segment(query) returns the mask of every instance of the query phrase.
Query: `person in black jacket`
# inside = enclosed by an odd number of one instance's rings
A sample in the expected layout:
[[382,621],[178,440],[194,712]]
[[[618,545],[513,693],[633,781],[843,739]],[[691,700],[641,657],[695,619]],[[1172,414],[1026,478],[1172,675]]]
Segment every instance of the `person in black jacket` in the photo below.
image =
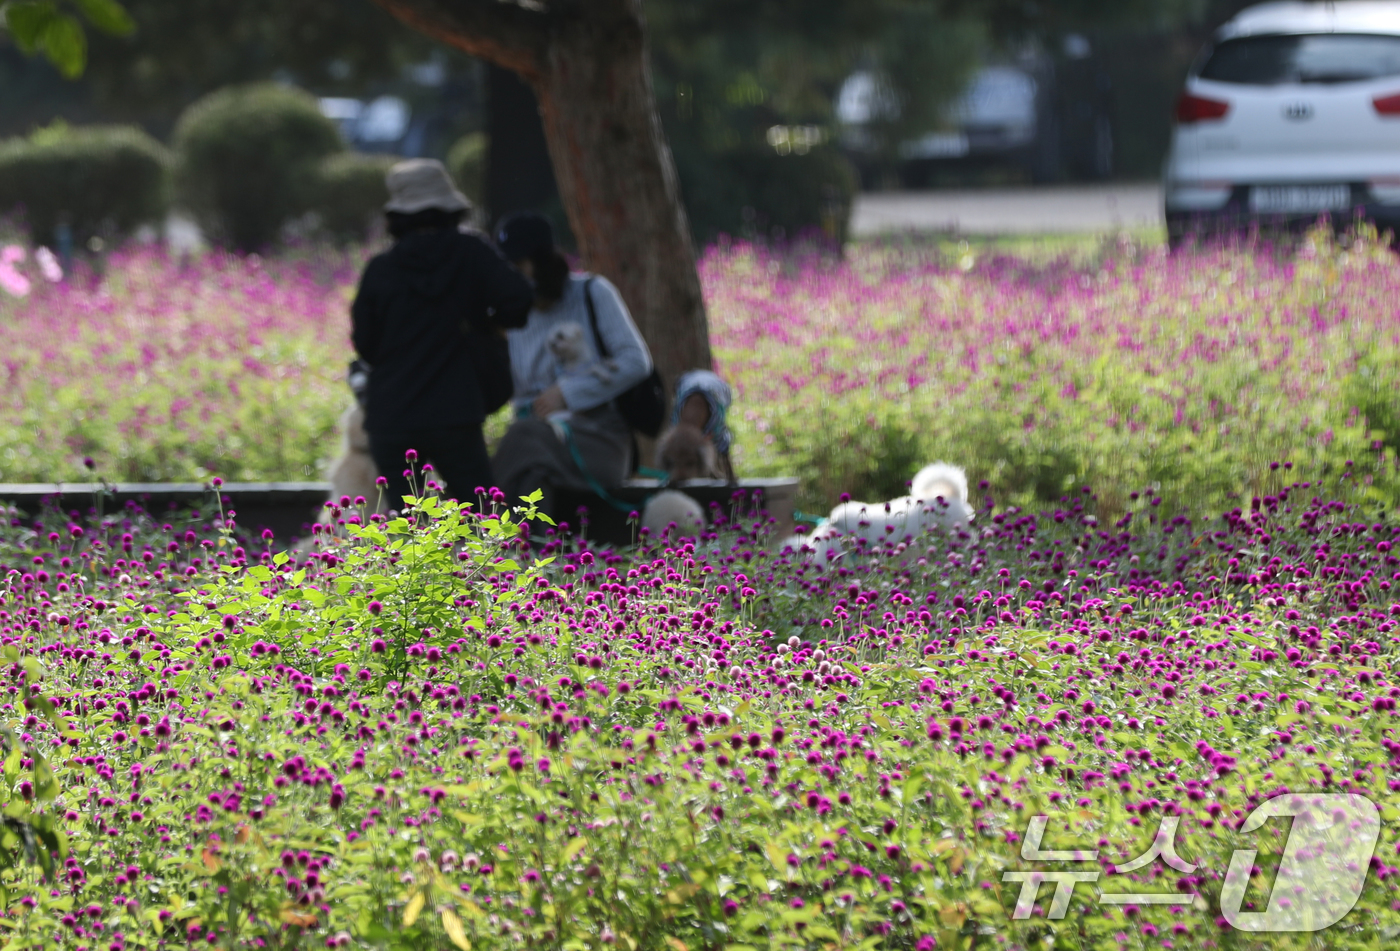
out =
[[384,208],[394,245],[369,261],[351,309],[354,349],[370,367],[365,423],[375,464],[388,483],[388,504],[396,509],[410,491],[405,456],[413,449],[419,462],[430,461],[448,496],[469,501],[475,487],[490,487],[494,482],[482,428],[486,406],[476,366],[482,354],[473,352],[493,333],[524,326],[534,298],[533,285],[506,261],[484,237],[458,227],[470,203],[453,185],[440,161],[416,159],[394,164],[386,179],[391,198]]

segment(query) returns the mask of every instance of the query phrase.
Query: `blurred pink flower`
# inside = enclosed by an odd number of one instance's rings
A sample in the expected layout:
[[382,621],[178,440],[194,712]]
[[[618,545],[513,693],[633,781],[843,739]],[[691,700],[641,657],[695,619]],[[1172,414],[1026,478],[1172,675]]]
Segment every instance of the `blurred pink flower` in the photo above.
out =
[[0,286],[11,295],[17,297],[25,297],[31,292],[31,282],[17,270],[16,265],[24,260],[26,255],[23,247],[16,245],[9,245],[0,250]]
[[60,282],[64,275],[60,262],[54,252],[42,245],[35,251],[35,259],[42,275],[46,280],[52,283]]

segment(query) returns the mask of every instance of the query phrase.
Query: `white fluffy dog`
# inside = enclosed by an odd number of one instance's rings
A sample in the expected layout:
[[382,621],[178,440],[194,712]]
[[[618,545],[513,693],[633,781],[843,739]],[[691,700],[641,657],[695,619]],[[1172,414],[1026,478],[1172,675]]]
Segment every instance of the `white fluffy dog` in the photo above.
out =
[[581,324],[570,321],[556,326],[549,332],[546,343],[548,350],[557,362],[561,372],[567,374],[588,371],[605,384],[611,381],[617,368],[613,361],[597,359],[589,362],[589,355],[584,340],[584,329]]
[[956,529],[969,525],[975,514],[969,503],[966,473],[959,467],[940,462],[921,469],[912,480],[912,494],[882,503],[846,502],[833,509],[827,521],[806,536],[793,536],[785,542],[794,549],[814,551],[827,547],[845,547],[858,544],[862,538],[866,547],[872,548],[890,542],[897,543],[918,537],[931,529]]
[[[590,373],[604,384],[610,383],[617,369],[615,361],[595,359],[590,362],[588,350],[584,341],[584,328],[580,323],[570,321],[555,326],[549,333],[546,339],[547,349],[554,358],[562,375]],[[567,441],[564,427],[571,419],[572,413],[566,409],[549,414],[547,420],[562,443]]]
[[[344,496],[365,498],[372,512],[381,493],[375,483],[378,473],[370,453],[368,435],[364,427],[365,415],[358,401],[345,411],[340,420],[341,448],[339,456],[330,466],[328,476],[332,486],[331,495],[333,501],[337,501]],[[329,510],[323,508],[320,521],[328,525],[330,520]]]
[[705,512],[699,502],[684,493],[674,490],[664,490],[651,497],[644,508],[642,516],[642,526],[648,529],[652,538],[659,538],[673,522],[676,527],[670,530],[670,539],[695,538],[706,526]]

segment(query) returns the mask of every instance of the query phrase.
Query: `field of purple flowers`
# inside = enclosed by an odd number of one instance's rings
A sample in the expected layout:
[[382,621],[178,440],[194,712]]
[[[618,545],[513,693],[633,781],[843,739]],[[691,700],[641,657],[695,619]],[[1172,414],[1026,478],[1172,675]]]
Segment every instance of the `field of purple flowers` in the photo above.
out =
[[0,482],[87,480],[82,459],[94,458],[102,475],[113,481],[199,481],[214,473],[229,479],[315,479],[336,449],[335,423],[349,397],[343,378],[350,355],[348,309],[360,261],[330,252],[292,260],[264,260],[212,254],[184,263],[155,250],[130,250],[111,255],[101,277],[81,270],[60,282],[43,280],[36,262],[30,275],[11,265],[28,285],[26,296],[0,292]]
[[[916,242],[858,245],[841,261],[739,245],[709,250],[701,266],[720,368],[736,385],[737,468],[748,475],[796,474],[803,479],[803,507],[824,512],[842,491],[873,498],[899,496],[907,475],[932,458],[957,462],[1008,502],[1044,504],[1088,483],[1111,511],[1126,511],[1128,493],[1148,484],[1182,511],[1209,512],[1279,488],[1268,463],[1289,458],[1307,478],[1349,474],[1377,504],[1400,503],[1395,464],[1400,418],[1391,396],[1400,380],[1400,278],[1394,255],[1366,236],[1344,248],[1320,232],[1293,255],[1236,247],[1174,256],[1124,240],[1088,254],[1040,257]],[[315,478],[335,451],[334,421],[348,400],[342,374],[349,355],[347,305],[363,254],[318,250],[275,261],[209,255],[183,264],[146,249],[109,257],[103,280],[46,281],[34,259],[4,265],[31,285],[25,298],[0,289],[0,481],[84,480],[84,456],[113,480]]]
[[[527,512],[527,532],[497,493],[476,512],[430,499],[403,520],[369,516],[345,498],[311,552],[282,553],[233,533],[212,497],[199,515],[60,513],[0,522],[0,946],[93,951],[151,948],[604,949],[695,951],[778,949],[1371,949],[1400,934],[1400,742],[1395,721],[1400,527],[1392,515],[1398,280],[1389,251],[1316,239],[1294,257],[1225,249],[1171,258],[1124,243],[1078,259],[1038,261],[915,244],[859,246],[844,263],[737,247],[712,251],[703,264],[721,363],[739,390],[740,470],[799,472],[816,504],[841,491],[895,494],[920,463],[938,455],[968,466],[981,506],[969,529],[808,556],[775,551],[763,521],[735,507],[700,538],[614,551],[567,538]],[[104,279],[54,281],[11,254],[0,285],[0,359],[6,360],[0,479],[80,477],[84,454],[108,477],[304,477],[332,451],[355,255],[179,263],[138,250],[109,259]],[[1330,829],[1304,880],[1283,881],[1288,823],[1246,824],[1264,802],[1323,792],[1373,801],[1379,828],[1320,813],[1294,821]],[[1254,933],[1240,914],[1316,905],[1328,858],[1359,842],[1358,897],[1350,913],[1321,933]],[[1062,902],[1052,875],[1077,876]]]
[[[700,539],[620,553],[561,540],[536,519],[530,543],[494,500],[483,517],[431,502],[404,521],[336,508],[350,535],[297,558],[236,544],[213,513],[160,526],[138,512],[9,526],[0,539],[0,712],[5,715],[0,861],[0,933],[12,948],[342,948],[915,949],[1369,948],[1400,931],[1396,633],[1399,527],[1314,484],[1296,481],[1220,518],[1167,517],[1150,491],[1110,523],[1095,495],[1080,491],[1039,513],[987,504],[968,531],[892,541],[884,549],[809,560],[771,552],[758,522],[736,515]],[[1322,934],[1254,934],[1231,923],[1278,900],[1302,900],[1316,877],[1270,892],[1289,826],[1243,827],[1258,805],[1287,793],[1354,793],[1378,804],[1380,827],[1354,910]],[[1062,907],[1046,882],[1033,908],[1017,913],[1025,877],[1069,871],[1080,877]],[[1333,825],[1338,850],[1364,831]],[[1066,855],[1028,859],[1025,840]],[[1148,851],[1167,829],[1162,859]]]

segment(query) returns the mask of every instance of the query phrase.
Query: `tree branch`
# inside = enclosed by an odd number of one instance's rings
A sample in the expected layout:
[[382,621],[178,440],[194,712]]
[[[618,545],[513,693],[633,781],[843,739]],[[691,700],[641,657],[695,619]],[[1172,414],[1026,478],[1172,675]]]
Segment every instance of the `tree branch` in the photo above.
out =
[[516,72],[531,84],[537,82],[542,68],[553,17],[553,4],[540,0],[374,0],[377,4],[402,21],[419,31],[470,54]]

